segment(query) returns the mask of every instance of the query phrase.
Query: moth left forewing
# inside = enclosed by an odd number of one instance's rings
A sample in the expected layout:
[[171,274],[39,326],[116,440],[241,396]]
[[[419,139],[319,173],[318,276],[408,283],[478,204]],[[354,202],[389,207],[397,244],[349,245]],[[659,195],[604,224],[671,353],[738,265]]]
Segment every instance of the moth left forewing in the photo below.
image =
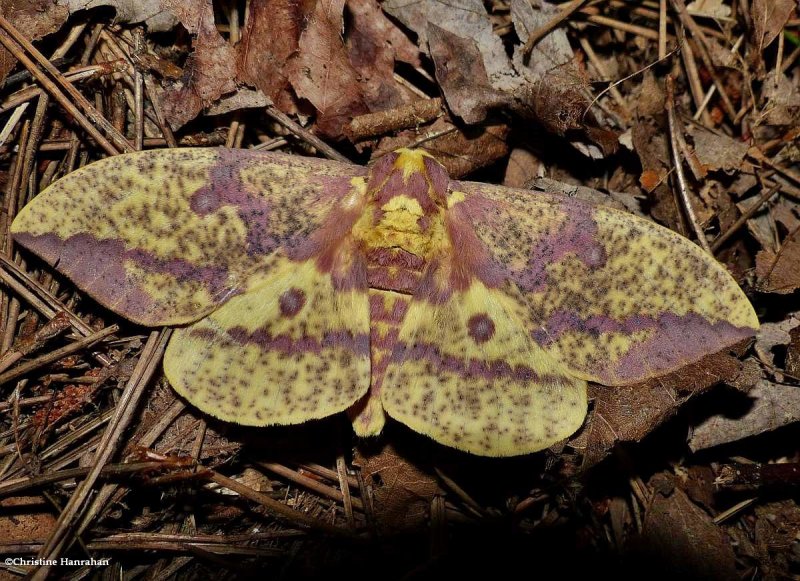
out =
[[73,279],[77,285],[107,307],[136,322],[151,326],[196,323],[176,330],[165,353],[165,372],[175,389],[203,411],[232,422],[253,425],[297,423],[343,411],[369,387],[369,317],[363,261],[348,234],[364,206],[364,168],[320,160],[241,150],[215,149],[151,150],[108,158],[82,168],[52,185],[19,213],[11,228],[16,239]]
[[270,153],[227,149],[195,148],[191,149],[149,150],[107,158],[85,166],[54,183],[19,212],[10,229],[15,239],[72,279],[77,285],[103,305],[136,322],[149,326],[183,324],[200,318],[256,282],[250,278],[265,271],[268,257],[280,247],[311,255],[315,250],[312,236],[344,201],[364,195],[357,182],[366,171],[357,166]]
[[577,199],[463,182],[454,184],[452,219],[475,225],[473,231],[482,246],[474,268],[514,282],[527,304],[533,322],[528,333],[539,345],[577,376],[609,385],[630,384],[677,369],[754,334],[759,322],[747,298],[727,271],[695,244],[659,225],[613,209],[593,206]]

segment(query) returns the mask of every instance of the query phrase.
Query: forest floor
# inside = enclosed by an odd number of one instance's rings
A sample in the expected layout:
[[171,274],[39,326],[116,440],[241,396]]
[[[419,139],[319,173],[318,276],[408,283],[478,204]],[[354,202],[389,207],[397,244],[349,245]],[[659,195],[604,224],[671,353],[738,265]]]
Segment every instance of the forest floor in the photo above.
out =
[[[505,576],[521,570],[535,576],[612,574],[620,578],[800,579],[800,147],[800,10],[795,0],[574,0],[552,5],[542,0],[325,0],[321,2],[172,0],[132,3],[119,0],[2,0],[0,9],[0,278],[0,555],[7,557],[0,578],[68,579],[283,578],[421,579],[444,575]],[[544,452],[511,458],[483,458],[449,449],[391,421],[378,439],[358,440],[343,414],[298,426],[255,429],[215,421],[174,394],[159,367],[168,332],[136,326],[94,302],[65,277],[13,243],[9,229],[16,212],[50,183],[90,161],[136,149],[224,146],[334,159],[364,165],[398,147],[423,147],[444,164],[453,178],[566,194],[649,218],[695,241],[728,269],[750,299],[762,324],[756,337],[667,376],[622,389],[590,385],[590,412],[580,432]],[[33,558],[77,560],[64,566],[33,562]]]

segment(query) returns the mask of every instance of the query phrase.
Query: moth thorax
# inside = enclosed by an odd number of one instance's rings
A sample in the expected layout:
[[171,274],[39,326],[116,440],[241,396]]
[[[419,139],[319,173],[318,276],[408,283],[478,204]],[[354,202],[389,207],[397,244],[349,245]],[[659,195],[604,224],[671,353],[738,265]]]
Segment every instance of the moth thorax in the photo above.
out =
[[432,156],[420,150],[401,149],[381,158],[370,171],[367,189],[369,198],[381,206],[393,197],[401,195],[417,200],[425,213],[433,213],[437,208],[446,207],[447,190],[450,181],[446,171]]

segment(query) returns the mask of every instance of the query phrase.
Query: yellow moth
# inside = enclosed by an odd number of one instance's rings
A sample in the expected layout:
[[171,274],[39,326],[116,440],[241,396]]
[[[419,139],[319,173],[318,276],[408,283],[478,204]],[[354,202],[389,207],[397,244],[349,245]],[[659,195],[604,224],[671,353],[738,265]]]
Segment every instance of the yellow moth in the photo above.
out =
[[177,149],[139,152],[105,159],[65,176],[22,210],[11,227],[16,240],[62,271],[104,306],[144,326],[178,326],[165,354],[164,369],[174,389],[202,411],[224,420],[252,426],[299,423],[347,410],[359,436],[379,434],[388,416],[446,445],[481,455],[507,456],[539,451],[569,436],[582,425],[587,411],[586,381],[622,386],[666,373],[752,335],[759,324],[750,303],[725,269],[691,242],[666,229],[633,216],[566,197],[451,180],[434,158],[421,151],[401,150],[382,158],[372,168],[251,150]]

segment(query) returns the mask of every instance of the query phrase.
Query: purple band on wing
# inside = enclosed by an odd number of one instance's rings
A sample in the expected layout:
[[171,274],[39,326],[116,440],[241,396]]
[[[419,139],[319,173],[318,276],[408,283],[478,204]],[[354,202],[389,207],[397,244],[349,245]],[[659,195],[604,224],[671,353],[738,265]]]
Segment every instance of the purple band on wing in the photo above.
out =
[[550,376],[537,374],[531,367],[520,365],[512,366],[508,363],[500,360],[488,361],[471,359],[467,360],[451,355],[443,355],[436,345],[429,343],[417,343],[411,346],[403,342],[398,342],[393,350],[392,361],[398,363],[405,360],[419,360],[428,362],[432,365],[434,372],[443,372],[449,375],[453,374],[463,377],[478,377],[490,380],[502,378],[509,378],[522,383],[551,384],[556,384],[563,380],[563,376]]
[[259,160],[258,154],[244,150],[234,150],[220,149],[217,154],[217,160],[210,172],[208,184],[197,190],[190,198],[190,208],[201,216],[217,211],[220,207],[228,205],[236,207],[240,218],[247,227],[247,252],[249,256],[264,255],[271,253],[280,242],[267,234],[271,204],[263,197],[257,196],[247,191],[240,177],[240,172]]
[[[236,343],[243,345],[251,344],[256,345],[266,351],[277,351],[288,354],[309,352],[319,354],[323,349],[342,348],[360,356],[369,356],[369,336],[365,334],[354,334],[348,331],[332,331],[325,333],[322,339],[310,337],[295,339],[284,334],[272,335],[262,328],[249,333],[244,327],[237,326],[227,330],[226,336]],[[217,333],[209,329],[192,329],[191,334],[213,340],[218,338]]]
[[601,267],[606,264],[607,256],[604,246],[597,239],[597,229],[592,206],[577,199],[565,198],[562,204],[567,220],[561,229],[550,232],[532,247],[527,269],[512,274],[514,280],[523,291],[535,292],[543,290],[548,283],[547,267],[561,260],[568,255],[574,255],[589,268]]
[[158,304],[133,280],[125,269],[125,261],[135,262],[145,271],[170,275],[179,281],[189,281],[202,284],[213,298],[226,300],[239,291],[228,287],[228,270],[224,267],[199,266],[182,259],[160,259],[151,253],[139,249],[127,250],[120,239],[99,240],[87,233],[74,235],[64,240],[54,234],[33,235],[18,232],[14,237],[19,243],[35,252],[50,264],[57,267],[100,302],[135,320],[144,321],[146,316],[170,311],[176,305]]
[[[553,213],[565,216],[567,220],[558,228],[554,228],[545,236],[532,242],[526,266],[520,270],[514,269],[491,258],[474,232],[475,225],[485,224],[495,232],[505,232],[506,236],[527,237],[527,232],[516,232],[509,230],[509,224],[498,223],[496,215],[496,202],[482,196],[478,193],[472,193],[468,204],[455,204],[451,210],[451,235],[455,248],[462,249],[463,260],[470,260],[479,278],[488,286],[498,287],[505,279],[513,280],[524,292],[540,292],[548,286],[547,268],[570,255],[576,257],[590,269],[606,265],[607,254],[603,245],[597,239],[597,227],[592,206],[578,199],[564,198],[553,202]],[[497,243],[500,248],[504,243],[499,238]]]
[[718,350],[752,336],[753,329],[737,327],[725,321],[712,323],[700,315],[693,313],[681,316],[671,313],[664,313],[656,317],[637,315],[620,321],[607,316],[597,315],[583,320],[573,313],[560,311],[550,316],[543,328],[532,334],[534,340],[546,348],[566,333],[573,332],[584,333],[594,337],[607,333],[621,333],[628,334],[651,329],[656,333],[644,342],[638,343],[617,361],[597,361],[592,367],[601,380],[610,384],[629,382],[655,375],[664,370],[672,369],[698,360],[709,353],[709,346],[714,345]]
[[[233,206],[247,229],[246,242],[247,255],[251,257],[269,255],[281,245],[289,250],[296,248],[294,260],[302,260],[316,253],[325,241],[309,237],[308,227],[313,225],[303,223],[302,217],[285,211],[280,217],[273,216],[276,209],[265,192],[250,192],[241,179],[241,173],[250,167],[259,165],[263,160],[263,153],[222,149],[217,152],[217,161],[210,170],[209,183],[196,191],[190,198],[190,208],[202,216],[213,212],[224,206]],[[351,190],[350,178],[326,176],[309,172],[305,177],[309,193],[315,193],[330,199],[340,199]],[[353,222],[341,223],[341,215],[338,220],[328,219],[324,228],[348,232]],[[294,233],[284,237],[272,234],[276,230],[273,220],[280,221],[280,231]],[[283,182],[276,177],[274,181],[263,186],[280,188]],[[287,156],[286,164],[299,163]],[[328,236],[337,234],[328,232]]]

